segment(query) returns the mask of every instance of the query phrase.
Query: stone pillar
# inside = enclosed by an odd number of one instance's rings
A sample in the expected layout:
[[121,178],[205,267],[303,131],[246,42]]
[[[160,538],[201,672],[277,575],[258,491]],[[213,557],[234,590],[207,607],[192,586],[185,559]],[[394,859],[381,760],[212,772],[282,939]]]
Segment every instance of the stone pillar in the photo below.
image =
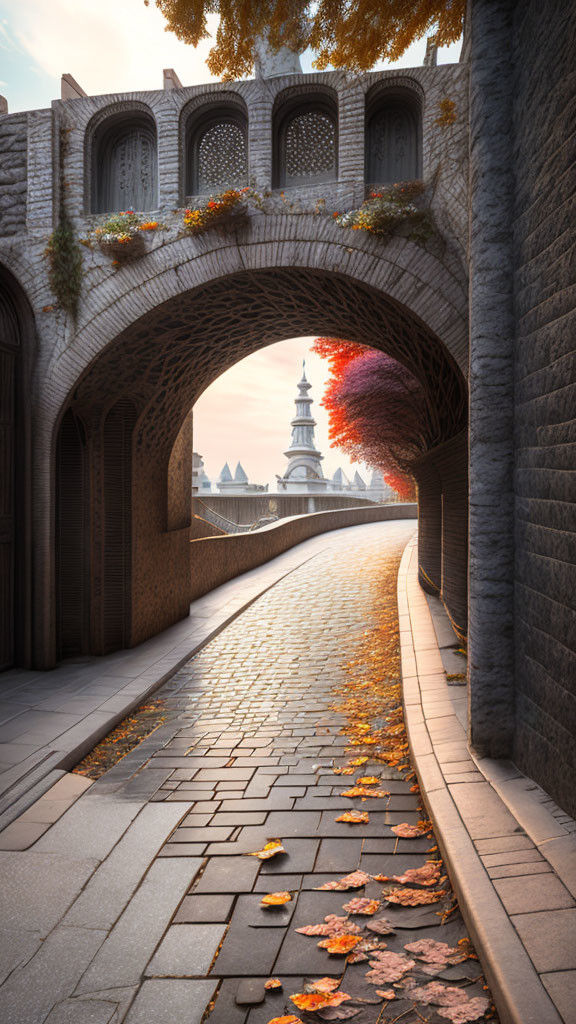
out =
[[248,142],[249,164],[249,183],[259,189],[265,191],[270,189],[272,185],[272,147],[273,141],[272,112],[273,108],[272,91],[268,86],[265,80],[259,79],[253,89],[249,103],[249,135]]
[[38,234],[44,235],[50,233],[54,226],[55,212],[58,200],[55,177],[59,161],[55,125],[52,109],[29,112],[28,117],[28,150],[27,154],[28,182],[26,217],[26,229],[31,235]]
[[354,79],[342,84],[338,92],[338,138],[339,142],[338,181],[350,184],[354,189],[354,205],[361,205],[364,199],[365,159],[365,93]]
[[190,527],[191,522],[192,492],[192,429],[193,415],[191,411],[184,421],[176,440],[170,456],[168,471],[167,530],[171,531]]
[[470,114],[470,472],[469,659],[470,740],[473,748],[483,755],[498,757],[510,755],[514,726],[513,619],[514,502],[513,495],[513,356],[514,334],[513,301],[512,211],[514,182],[512,166],[512,70],[511,65],[513,0],[473,0],[471,7]]
[[468,502],[468,452],[466,431],[462,433],[435,449],[433,455],[435,464],[441,480],[442,490],[441,565],[441,597],[457,634],[462,638],[466,637],[468,624],[467,605]]
[[439,593],[456,630],[462,637],[466,635],[467,625],[467,443],[466,432],[462,433],[430,451],[417,465],[414,472],[418,485],[418,518],[419,524],[418,547],[419,580],[423,588],[431,593]]
[[438,594],[441,588],[441,548],[442,526],[442,498],[440,477],[432,458],[424,457],[416,466],[414,472],[418,489],[418,575],[420,584],[427,592]]
[[179,106],[171,91],[167,91],[164,98],[165,102],[155,110],[157,126],[158,168],[158,207],[163,210],[172,210],[181,206],[180,163],[179,119]]

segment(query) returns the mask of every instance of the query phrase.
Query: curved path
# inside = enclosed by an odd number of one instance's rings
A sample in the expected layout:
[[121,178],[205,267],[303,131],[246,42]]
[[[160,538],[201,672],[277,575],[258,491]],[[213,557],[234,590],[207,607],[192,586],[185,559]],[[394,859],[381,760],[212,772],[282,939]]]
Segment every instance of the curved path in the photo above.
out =
[[[0,1019],[7,1024],[201,1024],[263,1024],[295,1009],[288,996],[304,991],[305,976],[341,978],[351,1019],[366,1024],[402,1017],[402,1021],[440,1020],[437,1006],[408,999],[405,988],[393,988],[392,979],[368,984],[369,957],[353,965],[317,946],[319,940],[294,929],[322,922],[327,914],[346,915],[342,905],[354,897],[382,898],[382,880],[350,891],[317,891],[317,887],[356,870],[388,876],[423,866],[434,842],[427,836],[396,839],[390,826],[420,821],[419,796],[408,772],[373,756],[384,728],[397,721],[399,658],[396,582],[399,561],[415,524],[388,521],[326,535],[324,548],[262,595],[174,676],[157,695],[166,698],[167,721],[127,758],[100,778],[29,851],[3,855],[13,872],[8,897],[7,979],[0,993]],[[425,938],[446,942],[453,948],[466,932],[448,892],[438,903],[414,908],[383,904],[375,919],[351,915],[345,928],[405,956],[405,945]],[[465,984],[465,997],[485,998],[478,962],[471,960],[442,969],[441,982]],[[360,775],[377,775],[390,796],[364,800],[340,795]],[[264,861],[248,856],[276,837],[282,840],[286,853]],[[263,894],[289,890],[293,899],[280,908],[261,909]],[[332,770],[361,754],[366,759],[359,771],[340,779]],[[374,934],[365,924],[384,915],[395,927],[394,935]],[[352,808],[369,813],[367,824],[348,824],[334,820]],[[419,960],[409,973],[419,987],[431,982]],[[281,978],[283,989],[263,990],[270,976]],[[376,991],[391,990],[396,999],[389,1006]],[[326,1016],[299,1014],[307,1022],[338,1018]],[[442,926],[438,911],[452,911]],[[396,760],[407,762],[400,747]]]

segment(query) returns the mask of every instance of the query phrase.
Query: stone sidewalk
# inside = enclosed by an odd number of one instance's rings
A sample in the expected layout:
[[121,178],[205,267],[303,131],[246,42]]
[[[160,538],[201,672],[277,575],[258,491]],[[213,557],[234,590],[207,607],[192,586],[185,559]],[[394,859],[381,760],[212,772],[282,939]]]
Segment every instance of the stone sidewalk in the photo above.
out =
[[[404,946],[426,938],[455,945],[467,935],[465,925],[446,893],[437,904],[410,908],[387,903],[384,913],[395,929],[393,935],[371,934],[364,918],[341,908],[354,897],[382,900],[382,882],[370,881],[351,891],[317,891],[317,887],[356,870],[388,876],[423,866],[434,844],[427,837],[397,838],[391,830],[402,822],[415,826],[421,817],[418,794],[406,770],[383,766],[362,730],[350,732],[350,715],[386,681],[398,681],[400,645],[408,669],[407,602],[400,605],[400,635],[394,609],[398,564],[414,524],[394,522],[354,528],[317,539],[324,545],[259,597],[194,656],[161,689],[169,710],[166,722],[73,803],[27,851],[0,853],[0,900],[4,909],[0,942],[0,1021],[12,1024],[262,1024],[295,1009],[289,995],[303,990],[306,976],[344,976],[341,990],[350,995],[349,1015],[359,1024],[402,1018],[405,1024],[444,1021],[437,1006],[416,1002],[397,981],[390,1005],[365,980],[368,962],[349,963],[317,946],[318,939],[294,931],[301,926],[321,923],[327,914],[346,915],[345,928],[381,946],[369,955],[405,957]],[[352,751],[367,758],[357,773],[379,776],[390,797],[361,799],[341,796],[355,776],[338,778],[333,769],[349,762]],[[486,999],[478,961],[468,960],[441,970],[441,984],[464,985],[471,998]],[[511,1014],[506,993],[499,992],[503,1021],[553,1024],[561,1019],[549,999],[550,1013]],[[411,652],[423,679],[437,642],[430,630]],[[282,839],[286,853],[265,861],[249,856],[272,838]],[[261,908],[263,894],[288,890],[292,900],[275,910]],[[353,808],[368,812],[368,822],[348,825],[334,819]],[[379,703],[369,725],[376,736],[388,719]],[[471,924],[482,941],[486,925],[480,906]],[[299,1014],[306,1022],[334,1019],[335,1008],[317,1015]],[[428,982],[419,960],[410,973],[421,987]],[[284,986],[267,992],[263,983],[274,973]],[[414,674],[406,676],[408,696],[414,699]],[[49,792],[35,807],[59,801]],[[514,970],[514,958],[502,965],[502,975]],[[480,949],[490,965],[491,949],[485,943]],[[442,925],[437,909],[452,911]],[[437,835],[443,850],[450,836]],[[60,787],[79,777],[65,775]]]
[[[326,535],[320,535],[275,558],[268,563],[214,590],[192,604],[189,617],[136,648],[105,656],[65,662],[50,672],[15,670],[0,673],[0,830],[4,829],[36,799],[52,786],[128,713],[151,693],[196,651],[262,593],[327,545]],[[10,832],[0,836],[0,849],[12,846]]]
[[426,597],[418,583],[416,543],[412,539],[404,553],[397,582],[405,716],[413,759],[422,789],[465,920],[478,949],[485,951],[484,966],[502,1017],[518,1024],[576,1022],[576,822],[557,807],[544,791],[509,762],[475,758],[467,746],[467,688],[447,683],[446,673],[455,669],[446,630],[447,617],[438,613],[439,602]]
[[[260,597],[163,686],[169,718],[156,732],[92,786],[27,851],[0,854],[1,900],[5,908],[0,1019],[7,1024],[118,1024],[199,1024],[212,1001],[211,1024],[263,1024],[291,1007],[289,995],[303,990],[305,974],[346,974],[346,993],[371,1000],[358,1006],[357,1024],[375,1024],[384,1002],[364,980],[368,962],[350,965],[317,946],[318,939],[297,933],[294,928],[323,922],[327,914],[341,915],[348,933],[363,931],[363,917],[347,917],[342,905],[357,896],[379,899],[381,884],[374,882],[348,892],[316,891],[318,886],[356,870],[391,874],[422,865],[433,842],[426,836],[397,840],[389,826],[419,821],[418,797],[402,773],[369,759],[370,747],[352,746],[356,754],[368,751],[362,772],[377,772],[391,796],[363,801],[340,795],[354,777],[336,777],[332,764],[346,764],[345,714],[332,710],[337,688],[350,684],[349,660],[363,649],[367,632],[388,657],[387,671],[397,680],[399,669],[398,633],[394,602],[398,562],[414,524],[393,523],[359,528],[325,538],[324,548]],[[367,937],[403,954],[403,944],[424,937],[456,942],[466,934],[458,913],[443,927],[434,907],[388,907],[386,913],[397,931],[392,937],[364,931]],[[287,853],[265,862],[250,856],[273,837],[281,837]],[[271,911],[260,907],[263,894],[289,890],[291,902]],[[369,810],[369,823],[356,825],[334,820],[353,807]],[[448,970],[472,982],[480,973],[476,960]],[[283,981],[283,990],[264,991],[264,982],[273,973]],[[363,681],[372,671],[362,656],[358,669]],[[382,586],[389,619],[382,629]],[[411,1007],[399,994],[395,1013]],[[478,980],[470,991],[485,995]]]

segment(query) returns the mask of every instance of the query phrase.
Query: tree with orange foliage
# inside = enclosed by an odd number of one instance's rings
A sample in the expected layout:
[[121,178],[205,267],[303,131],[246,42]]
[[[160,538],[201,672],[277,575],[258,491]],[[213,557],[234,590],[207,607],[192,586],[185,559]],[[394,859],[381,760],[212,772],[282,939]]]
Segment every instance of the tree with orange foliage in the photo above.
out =
[[313,345],[313,351],[329,361],[331,373],[322,403],[329,413],[329,436],[333,447],[338,447],[353,461],[362,461],[373,467],[381,469],[387,483],[403,498],[410,499],[414,497],[413,466],[435,440],[430,436],[429,419],[426,414],[426,398],[421,384],[404,366],[386,354],[361,345],[336,339],[318,338]]
[[380,60],[398,60],[413,42],[434,30],[437,45],[442,46],[456,41],[462,33],[466,0],[359,0],[352,3],[348,0],[154,0],[166,19],[168,28],[180,39],[195,46],[209,36],[208,19],[211,15],[219,16],[215,45],[210,52],[207,64],[212,73],[226,80],[239,79],[252,73],[257,37],[266,37],[273,51],[285,46],[298,53],[310,46],[316,53],[315,68],[323,71],[329,66],[360,72],[368,71]]

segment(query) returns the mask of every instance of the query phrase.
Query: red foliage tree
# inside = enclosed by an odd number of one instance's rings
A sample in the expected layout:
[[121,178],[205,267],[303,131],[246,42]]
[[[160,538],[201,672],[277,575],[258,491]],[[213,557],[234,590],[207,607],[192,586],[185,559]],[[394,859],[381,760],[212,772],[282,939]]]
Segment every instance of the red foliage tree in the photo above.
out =
[[314,343],[313,351],[329,360],[331,373],[322,403],[329,413],[329,434],[332,445],[344,451],[352,461],[361,461],[382,470],[385,480],[402,498],[414,497],[412,467],[432,443],[425,393],[419,381],[401,364],[386,354],[361,345],[336,339],[320,338]]

